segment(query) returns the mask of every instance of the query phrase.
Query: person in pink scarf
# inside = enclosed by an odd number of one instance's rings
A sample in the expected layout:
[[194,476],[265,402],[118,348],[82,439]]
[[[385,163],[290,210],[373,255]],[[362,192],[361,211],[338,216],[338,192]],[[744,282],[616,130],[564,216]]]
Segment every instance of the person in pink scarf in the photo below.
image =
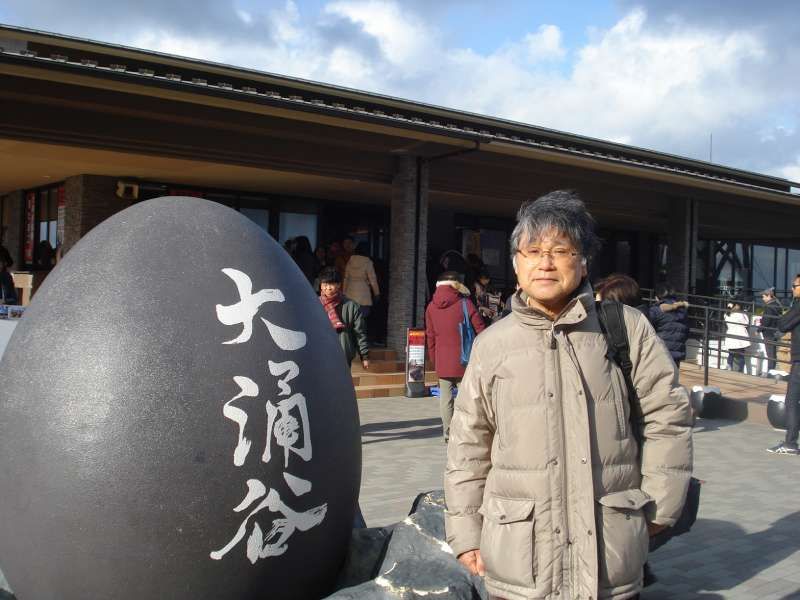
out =
[[369,369],[369,352],[366,323],[359,304],[343,295],[341,291],[341,276],[335,268],[327,268],[320,275],[320,301],[329,318],[331,325],[337,333],[345,356],[348,369],[357,354],[360,356],[364,369]]

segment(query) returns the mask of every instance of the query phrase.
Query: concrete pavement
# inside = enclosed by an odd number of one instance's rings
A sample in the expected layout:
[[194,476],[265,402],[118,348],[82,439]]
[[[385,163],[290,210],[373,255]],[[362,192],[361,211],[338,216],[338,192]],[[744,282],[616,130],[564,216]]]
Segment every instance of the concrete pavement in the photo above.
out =
[[[771,455],[763,450],[781,439],[781,433],[759,424],[701,420],[695,431],[695,476],[705,481],[698,520],[691,533],[673,540],[650,558],[659,581],[642,595],[643,600],[725,599],[800,600],[800,484],[800,457]],[[445,456],[437,398],[410,399],[395,397],[359,400],[363,446],[363,466],[361,506],[369,526],[385,525],[402,519],[407,514],[416,493],[441,488]]]

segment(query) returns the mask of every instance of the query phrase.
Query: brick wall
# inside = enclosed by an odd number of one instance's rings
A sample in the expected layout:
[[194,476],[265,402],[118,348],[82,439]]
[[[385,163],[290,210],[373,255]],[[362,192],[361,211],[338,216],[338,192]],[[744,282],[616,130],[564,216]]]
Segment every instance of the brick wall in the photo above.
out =
[[[405,156],[398,159],[392,186],[390,234],[389,303],[387,342],[388,347],[404,355],[407,327],[422,326],[427,297],[426,263],[427,259],[428,189],[428,166],[423,164],[421,168],[421,198],[418,215],[416,206],[417,190],[417,159],[412,156]],[[416,319],[414,315],[414,297],[413,290],[414,268],[414,244],[417,220],[419,222],[417,295],[416,300]]]
[[117,178],[113,177],[90,175],[82,175],[69,178],[65,181],[65,219],[64,252],[68,251],[79,239],[85,235],[93,228],[111,216],[130,206],[132,202],[120,199],[116,196]]

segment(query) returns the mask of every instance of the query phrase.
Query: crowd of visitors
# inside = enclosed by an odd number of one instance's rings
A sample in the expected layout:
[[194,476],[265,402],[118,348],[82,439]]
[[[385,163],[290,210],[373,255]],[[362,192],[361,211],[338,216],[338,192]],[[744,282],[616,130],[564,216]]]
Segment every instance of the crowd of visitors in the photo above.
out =
[[312,249],[308,236],[299,236],[285,241],[284,247],[317,293],[341,344],[348,367],[358,355],[365,369],[369,369],[369,347],[368,322],[372,307],[379,299],[380,289],[373,262],[369,256],[369,246],[364,241],[356,245],[351,237]]
[[[439,381],[440,408],[445,442],[449,440],[456,395],[465,373],[464,327],[468,327],[475,337],[490,326],[504,321],[514,310],[514,300],[527,292],[517,281],[514,290],[494,287],[490,271],[477,254],[463,254],[453,249],[442,254],[434,265],[437,275],[431,282],[431,298],[425,312],[426,339],[429,359]],[[339,338],[348,364],[359,355],[365,368],[369,368],[369,341],[367,321],[381,296],[380,282],[366,242],[357,243],[350,236],[313,249],[307,236],[300,236],[286,242],[286,248],[310,283],[320,295],[320,300]],[[793,330],[798,324],[785,314],[773,288],[762,292],[763,314],[759,319],[743,310],[745,303],[736,297],[731,299],[724,314],[717,313],[713,320],[722,324],[719,352],[728,354],[723,366],[738,372],[745,371],[756,352],[766,353],[766,371],[772,373],[777,366],[777,344],[785,332]],[[593,282],[592,289],[595,302],[611,301],[632,307],[638,311],[662,342],[676,368],[686,359],[689,334],[689,305],[675,290],[663,285],[657,288],[653,297],[644,302],[638,283],[626,274],[614,273]],[[0,257],[0,300],[13,300],[13,288],[8,285],[8,262]],[[769,450],[785,454],[796,448],[797,431],[789,433],[786,442]],[[789,398],[800,397],[800,373],[792,367]],[[555,264],[564,259],[561,255],[545,251],[543,256]],[[525,253],[525,248],[514,252],[514,264],[518,275],[517,263]],[[796,400],[787,400],[787,413],[793,410]],[[793,361],[798,357],[794,347],[797,335],[793,337]],[[764,348],[757,350],[762,341]]]

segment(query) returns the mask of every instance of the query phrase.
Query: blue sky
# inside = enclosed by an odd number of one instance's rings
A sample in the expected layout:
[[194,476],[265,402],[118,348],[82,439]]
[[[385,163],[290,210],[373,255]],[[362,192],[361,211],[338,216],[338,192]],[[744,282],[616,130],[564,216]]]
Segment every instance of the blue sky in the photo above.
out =
[[714,162],[800,180],[800,87],[794,74],[800,72],[799,1],[775,0],[763,4],[744,0],[584,0],[572,2],[548,0],[170,0],[106,1],[101,10],[93,0],[4,0],[0,5],[0,22],[135,46],[317,80],[505,118],[706,160],[712,132]]

